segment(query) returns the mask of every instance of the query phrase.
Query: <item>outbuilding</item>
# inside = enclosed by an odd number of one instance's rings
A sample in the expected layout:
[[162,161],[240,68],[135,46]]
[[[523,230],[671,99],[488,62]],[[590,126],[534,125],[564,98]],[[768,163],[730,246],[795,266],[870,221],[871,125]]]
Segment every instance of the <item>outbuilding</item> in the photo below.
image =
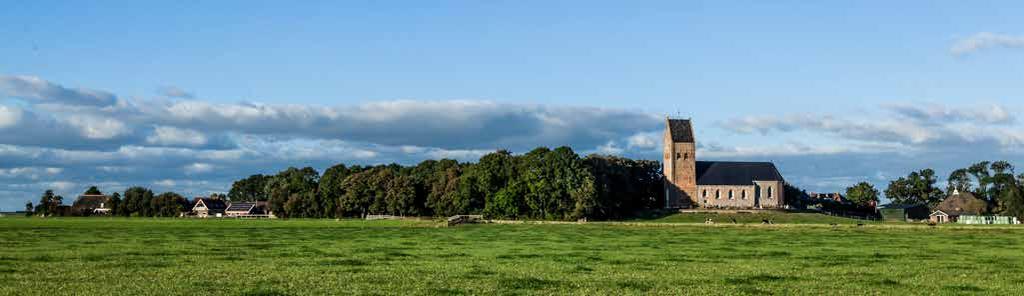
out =
[[267,216],[268,212],[266,208],[266,202],[259,201],[257,202],[233,202],[225,209],[225,215],[229,217],[263,217]]
[[929,219],[929,210],[927,206],[923,204],[909,204],[905,205],[897,204],[886,204],[879,209],[879,213],[884,220],[895,221],[902,221],[909,222]]

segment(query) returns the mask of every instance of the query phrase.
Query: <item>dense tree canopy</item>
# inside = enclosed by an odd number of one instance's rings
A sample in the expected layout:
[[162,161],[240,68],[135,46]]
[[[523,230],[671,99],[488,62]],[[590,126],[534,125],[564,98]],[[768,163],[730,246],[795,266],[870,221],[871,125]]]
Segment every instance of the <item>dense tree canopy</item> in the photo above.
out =
[[846,189],[846,198],[858,206],[865,207],[870,205],[879,201],[879,192],[872,184],[865,182],[861,182]]
[[[539,148],[522,155],[517,155],[501,150],[483,155],[477,163],[462,163],[448,159],[424,161],[414,166],[384,165],[371,167],[336,165],[328,168],[321,177],[311,168],[290,168],[268,178],[263,191],[270,203],[271,210],[279,217],[357,217],[373,214],[383,214],[407,216],[447,216],[459,214],[481,214],[493,218],[568,220],[584,218],[613,218],[626,216],[638,211],[659,207],[663,202],[660,163],[652,161],[636,161],[623,158],[592,155],[584,159],[567,147],[553,149]],[[247,184],[248,180],[240,180],[236,184]]]
[[91,186],[83,193],[86,195],[102,195],[102,192],[95,186]]
[[935,187],[935,183],[937,182],[934,170],[930,169],[925,169],[917,172],[913,172],[909,175],[890,182],[889,186],[885,191],[886,197],[898,204],[912,204],[925,203],[931,205],[935,205],[945,197],[943,191]]
[[234,182],[228,194],[228,198],[233,201],[266,201],[267,195],[265,192],[266,182],[270,178],[261,174],[256,174]]
[[40,198],[39,202],[36,206],[34,212],[39,215],[44,216],[48,216],[59,215],[63,214],[59,211],[59,208],[62,204],[63,200],[62,196],[54,194],[53,190],[46,190]]

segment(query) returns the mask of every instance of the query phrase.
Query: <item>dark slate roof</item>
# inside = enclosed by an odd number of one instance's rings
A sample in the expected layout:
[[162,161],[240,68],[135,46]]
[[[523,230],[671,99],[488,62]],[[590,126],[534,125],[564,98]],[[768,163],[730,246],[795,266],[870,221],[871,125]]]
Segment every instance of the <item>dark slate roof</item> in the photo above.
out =
[[208,209],[213,210],[224,210],[227,206],[223,200],[210,198],[194,198],[196,199],[192,202],[194,208],[198,203],[201,199]]
[[667,127],[671,135],[671,140],[674,142],[694,142],[694,139],[692,127],[691,120],[677,119],[667,119]]
[[253,208],[256,204],[255,202],[233,202],[227,207],[226,211],[248,211]]
[[765,162],[734,162],[712,161],[696,161],[697,185],[752,185],[754,181],[785,181],[773,163]]

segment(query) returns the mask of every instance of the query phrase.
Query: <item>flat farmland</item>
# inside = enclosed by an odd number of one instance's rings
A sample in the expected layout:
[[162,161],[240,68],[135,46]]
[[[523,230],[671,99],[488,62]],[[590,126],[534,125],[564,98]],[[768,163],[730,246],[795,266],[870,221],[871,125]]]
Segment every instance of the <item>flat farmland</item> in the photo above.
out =
[[1,218],[0,223],[0,295],[320,295],[324,294],[389,295],[575,294],[580,295],[626,294],[701,295],[776,294],[979,294],[1014,295],[1024,290],[1024,227],[932,227],[912,225],[745,224],[719,225],[658,223],[649,225],[605,223],[547,225],[543,224],[483,224],[446,228],[433,221],[123,219],[113,218]]

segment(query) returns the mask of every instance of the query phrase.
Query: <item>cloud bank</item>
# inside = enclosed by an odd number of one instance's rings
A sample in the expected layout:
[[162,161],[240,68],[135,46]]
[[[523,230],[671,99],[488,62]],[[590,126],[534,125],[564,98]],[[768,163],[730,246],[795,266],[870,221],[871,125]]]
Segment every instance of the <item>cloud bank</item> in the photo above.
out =
[[[426,159],[451,158],[470,162],[498,148],[522,153],[538,146],[570,146],[580,153],[616,154],[635,158],[660,159],[664,117],[639,111],[590,107],[517,104],[480,100],[415,101],[403,100],[344,106],[272,105],[248,102],[229,104],[190,99],[181,94],[163,93],[154,98],[124,98],[106,91],[64,86],[38,77],[0,75],[0,210],[19,210],[26,201],[35,201],[43,190],[54,189],[70,199],[93,184],[111,192],[138,185],[193,196],[229,190],[231,181],[256,173],[272,174],[289,166],[312,166],[321,170],[338,163],[354,164],[413,163]],[[1018,106],[975,104],[963,106],[907,102],[873,106],[870,113],[818,114],[799,113],[695,120],[700,159],[775,161],[790,182],[813,191],[835,191],[858,181],[870,181],[883,188],[886,180],[928,166],[943,172],[980,160],[1004,159],[1020,161],[1024,145],[1024,131],[1016,115]]]
[[951,54],[958,56],[968,55],[979,51],[996,48],[1024,48],[1024,36],[993,33],[989,32],[980,32],[965,38],[959,39],[953,44],[949,50]]
[[193,100],[191,94],[177,88],[163,88],[156,98],[124,98],[106,91],[71,87],[31,76],[0,76],[0,170],[0,183],[7,188],[0,191],[0,209],[16,209],[50,187],[66,191],[60,193],[72,197],[89,185],[104,184],[114,191],[136,184],[194,195],[228,190],[231,181],[254,173],[272,173],[290,166],[313,166],[319,169],[338,163],[373,164],[396,162],[410,164],[424,159],[449,158],[469,161],[496,149],[523,151],[539,146],[570,146],[583,151],[594,151],[612,141],[624,141],[638,132],[658,129],[662,121],[658,116],[635,111],[589,107],[514,104],[480,100],[419,101],[403,100],[348,106],[272,105],[249,102],[230,104]]

